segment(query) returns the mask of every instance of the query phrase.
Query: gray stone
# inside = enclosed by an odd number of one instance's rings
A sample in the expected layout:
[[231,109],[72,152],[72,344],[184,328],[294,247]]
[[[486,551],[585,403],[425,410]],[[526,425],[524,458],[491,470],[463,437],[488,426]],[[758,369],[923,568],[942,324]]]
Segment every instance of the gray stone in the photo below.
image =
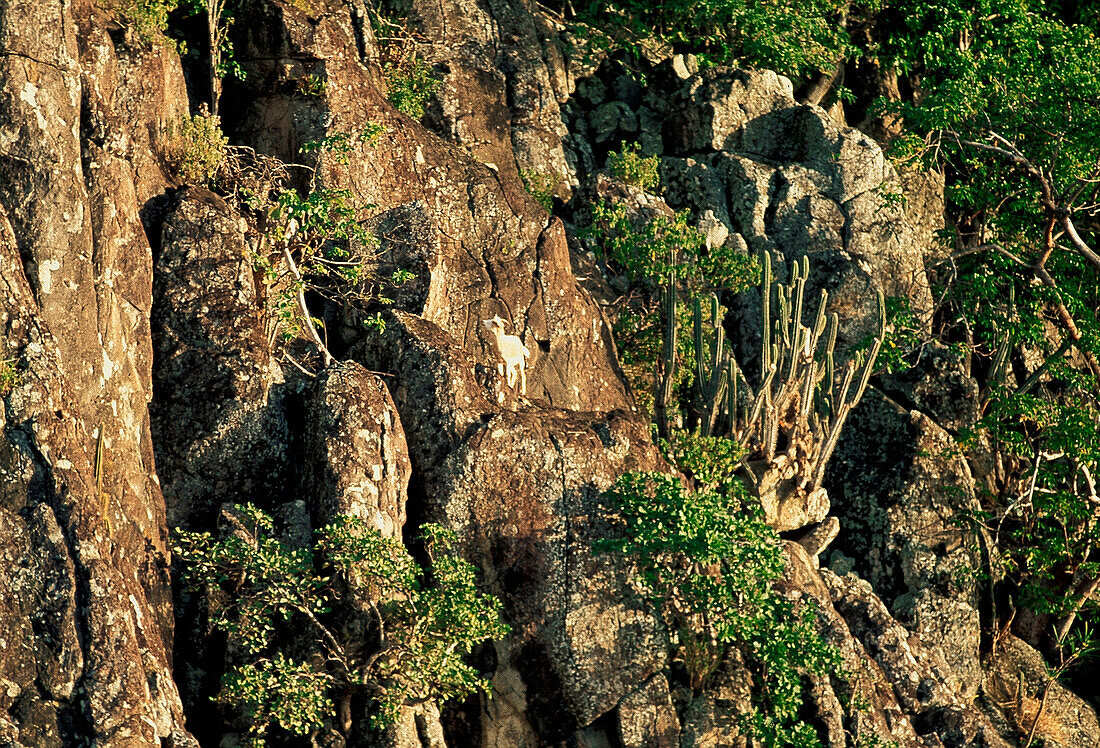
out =
[[[921,413],[903,409],[871,388],[851,416],[825,476],[843,531],[836,543],[838,549],[856,559],[856,571],[870,581],[883,599],[912,615],[911,620],[929,646],[940,648],[959,675],[961,692],[974,693],[980,671],[978,660],[979,627],[977,585],[971,572],[981,561],[970,532],[956,524],[959,513],[979,511],[972,476],[952,437]],[[906,602],[894,602],[907,594]]]
[[314,525],[323,526],[343,516],[357,517],[387,537],[400,539],[405,519],[406,490],[412,471],[403,430],[393,402],[381,377],[370,373],[356,362],[339,362],[325,370],[318,379],[306,409],[306,429],[303,438],[304,467],[300,494],[307,497]]
[[669,694],[667,678],[659,674],[652,678],[636,691],[628,695],[619,703],[617,711],[619,727],[619,737],[624,748],[673,748],[679,745],[680,724]]
[[158,468],[166,498],[169,525],[208,529],[221,503],[229,501],[244,503],[261,496],[277,499],[287,491],[287,427],[281,405],[280,374],[272,364],[243,234],[236,214],[223,200],[204,190],[192,188],[181,194],[178,205],[165,220],[154,291],[153,325],[157,333],[158,366],[154,378],[159,396],[150,408]]
[[[1027,736],[1035,724],[1035,739],[1052,748],[1094,748],[1100,725],[1095,708],[1050,677],[1050,670],[1040,653],[1015,636],[1009,634],[998,641],[982,684],[982,691],[989,706],[1003,713],[1010,732],[1006,737],[1019,739]],[[1050,687],[1044,702],[1042,694]]]

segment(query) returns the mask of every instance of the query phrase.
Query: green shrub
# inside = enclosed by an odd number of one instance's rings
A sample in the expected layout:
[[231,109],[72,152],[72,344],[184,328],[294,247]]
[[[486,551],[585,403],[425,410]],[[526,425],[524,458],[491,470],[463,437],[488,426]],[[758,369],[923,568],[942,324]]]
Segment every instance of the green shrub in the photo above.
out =
[[327,79],[319,75],[312,74],[299,79],[296,84],[296,92],[303,97],[316,98],[322,97],[327,93],[328,87]]
[[525,169],[521,169],[519,173],[526,190],[545,211],[552,212],[557,180],[550,174]]
[[[613,321],[613,334],[617,344],[620,362],[640,412],[651,419],[655,416],[655,398],[663,341],[660,314],[654,309],[647,306],[625,307],[619,310]],[[685,397],[694,380],[695,368],[687,363],[694,361],[694,340],[690,334],[677,337],[677,365],[673,387],[678,397]],[[682,329],[690,329],[692,314],[691,306],[680,302],[677,306],[677,321]]]
[[[673,636],[674,660],[684,667],[689,687],[700,690],[728,648],[735,647],[743,654],[753,674],[753,712],[744,719],[742,727],[769,748],[819,745],[814,730],[799,718],[803,692],[802,673],[824,675],[839,666],[839,652],[826,644],[816,629],[816,615],[809,606],[798,611],[772,588],[784,569],[784,555],[777,536],[751,509],[751,499],[729,474],[709,476],[719,488],[687,489],[679,478],[659,473],[626,473],[606,493],[621,535],[598,543],[599,548],[624,555],[637,565],[637,580]],[[680,447],[698,457],[715,450],[715,443]],[[733,454],[718,447],[717,451],[727,463]],[[706,475],[706,457],[695,465]]]
[[183,183],[199,185],[209,183],[225,156],[228,139],[221,133],[219,117],[203,111],[193,116],[183,116],[168,125],[167,132],[166,162]]
[[22,384],[22,375],[16,367],[17,359],[12,359],[0,360],[0,396],[4,395]]
[[288,342],[303,331],[316,344],[327,364],[331,357],[316,330],[322,324],[307,316],[304,292],[308,289],[339,305],[364,305],[374,300],[386,302],[382,293],[387,285],[397,286],[408,278],[398,269],[389,282],[376,276],[372,262],[377,242],[363,224],[364,214],[375,206],[359,202],[350,190],[320,187],[315,172],[324,155],[327,162],[349,166],[352,155],[362,148],[374,145],[384,128],[369,122],[363,129],[351,132],[335,131],[302,146],[301,153],[314,155],[313,165],[295,164],[311,178],[303,191],[291,188],[290,166],[277,159],[243,147],[231,147],[217,172],[215,185],[246,215],[252,217],[263,233],[251,257],[255,272],[260,273],[267,291],[268,337]]
[[621,152],[612,152],[608,155],[607,164],[608,173],[614,178],[623,183],[637,187],[648,192],[654,192],[660,183],[659,166],[660,160],[658,156],[643,157],[639,155],[637,145],[628,146]]
[[383,72],[387,84],[389,101],[400,111],[415,120],[424,117],[426,101],[439,89],[439,81],[433,77],[431,69],[421,58],[411,55],[384,63]]
[[850,4],[836,0],[711,0],[704,2],[681,0],[653,3],[642,0],[592,0],[578,7],[578,17],[584,22],[609,34],[614,41],[637,53],[644,40],[655,37],[672,45],[676,50],[696,53],[703,64],[741,63],[747,66],[769,68],[797,77],[819,70],[831,70],[854,49],[841,22]]
[[129,27],[144,44],[157,43],[165,43],[175,46],[164,35],[168,25],[168,16],[179,5],[179,0],[99,0],[99,4],[125,26]]
[[592,206],[592,224],[582,232],[583,236],[594,241],[600,253],[633,282],[662,286],[673,275],[693,289],[724,289],[739,291],[754,283],[760,271],[757,260],[730,247],[718,247],[705,250],[703,233],[689,224],[690,213],[684,209],[671,216],[655,215],[647,219],[632,215],[625,205],[601,201]]
[[[500,619],[500,601],[476,591],[476,569],[455,554],[453,534],[433,524],[422,527],[431,563],[426,572],[420,569],[399,542],[385,538],[357,518],[345,517],[319,531],[313,548],[292,548],[277,538],[272,517],[250,504],[239,509],[240,528],[218,539],[208,533],[178,532],[174,550],[181,563],[183,585],[190,589],[219,588],[222,594],[211,595],[211,622],[227,636],[244,661],[225,674],[219,700],[240,710],[250,722],[252,735],[263,736],[273,724],[295,735],[305,735],[319,728],[322,718],[333,713],[332,696],[366,695],[374,706],[372,724],[379,728],[396,722],[400,706],[430,699],[449,702],[489,688],[487,681],[464,660],[471,650],[488,639],[506,636],[508,628]],[[370,637],[368,641],[345,639],[341,620],[328,620],[334,607],[349,604],[342,591],[352,589]],[[295,661],[288,652],[318,648],[323,657]],[[303,632],[296,641],[289,632]]]

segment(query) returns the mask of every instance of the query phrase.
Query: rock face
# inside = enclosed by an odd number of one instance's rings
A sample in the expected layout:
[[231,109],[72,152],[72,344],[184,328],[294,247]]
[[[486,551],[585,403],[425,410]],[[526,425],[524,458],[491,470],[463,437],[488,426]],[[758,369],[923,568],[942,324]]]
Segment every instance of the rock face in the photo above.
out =
[[[158,119],[186,109],[182,72],[176,56],[117,48],[104,29],[105,20],[93,3],[11,2],[0,13],[0,181],[0,322],[4,329],[4,358],[18,373],[17,385],[5,394],[0,466],[4,484],[4,569],[18,570],[0,615],[0,637],[19,658],[4,656],[2,738],[11,745],[60,746],[86,740],[114,746],[190,743],[170,667],[173,623],[164,504],[156,478],[146,403],[152,395],[150,329],[152,257],[139,217],[141,202],[166,186],[149,150]],[[134,70],[158,73],[145,78]]]
[[209,527],[221,503],[276,499],[287,491],[287,428],[276,383],[282,380],[281,372],[272,361],[258,304],[241,219],[222,199],[204,190],[191,188],[178,195],[177,204],[164,219],[157,262],[152,321],[156,335],[157,365],[154,380],[156,399],[151,408],[157,462],[169,509],[168,522],[175,527]]
[[[169,124],[194,110],[179,56],[167,46],[143,43],[91,0],[0,3],[0,435],[0,744],[14,746],[231,744],[243,727],[209,704],[234,653],[209,627],[203,596],[172,595],[169,529],[232,529],[245,501],[272,511],[287,545],[306,546],[314,529],[347,514],[364,518],[389,537],[411,539],[425,520],[453,528],[484,589],[500,598],[512,633],[474,653],[495,697],[407,706],[394,729],[370,734],[368,704],[351,704],[350,730],[333,715],[312,742],[319,745],[453,746],[749,746],[741,720],[756,700],[752,667],[735,650],[723,655],[705,684],[692,687],[669,654],[672,637],[636,588],[628,563],[594,548],[611,528],[602,492],[627,470],[668,470],[624,385],[604,311],[587,288],[611,294],[591,262],[582,288],[570,256],[572,206],[551,217],[523,188],[524,173],[550,174],[558,201],[591,197],[605,155],[627,140],[660,157],[666,202],[651,200],[656,210],[689,209],[712,243],[775,253],[778,264],[813,254],[812,286],[829,289],[845,350],[874,328],[874,289],[905,299],[919,319],[931,306],[925,265],[935,260],[941,183],[929,175],[897,174],[871,140],[794,99],[790,83],[767,71],[699,70],[689,58],[656,61],[646,89],[612,65],[581,59],[583,46],[536,6],[507,0],[406,3],[407,23],[434,42],[421,50],[442,83],[419,124],[390,105],[368,7],[357,0],[246,0],[231,33],[246,79],[227,83],[220,113],[234,143],[315,168],[319,187],[348,190],[378,243],[373,269],[382,279],[401,269],[412,279],[382,290],[394,303],[342,308],[309,298],[337,361],[320,371],[293,365],[301,348],[275,345],[255,262],[263,222],[203,187],[182,187],[163,159]],[[804,716],[824,745],[1001,746],[1011,744],[1045,682],[1035,652],[1008,639],[981,670],[977,585],[962,575],[980,562],[955,517],[978,508],[968,467],[954,455],[953,436],[978,416],[976,385],[948,351],[931,346],[918,366],[881,384],[851,418],[826,480],[829,496],[783,526],[798,531],[779,590],[796,606],[814,605],[822,633],[839,651],[847,673],[807,680]],[[1066,690],[1051,688],[1042,735],[1052,746],[1100,743],[1094,711]],[[499,314],[530,351],[527,398],[504,382],[482,321]],[[302,155],[302,145],[373,125],[383,132],[345,154]],[[752,371],[754,302],[747,293],[727,320]],[[343,631],[363,630],[352,599]],[[306,94],[305,80],[324,80],[319,95]]]
[[[564,107],[571,130],[565,153],[582,180],[598,167],[596,155],[622,143],[637,142],[643,155],[660,155],[662,183],[668,203],[675,209],[689,209],[693,218],[728,245],[756,254],[766,250],[789,262],[809,254],[814,269],[809,298],[815,298],[820,288],[830,290],[830,310],[842,321],[838,345],[842,351],[873,332],[876,314],[874,288],[905,301],[918,320],[927,325],[932,306],[925,261],[934,256],[932,233],[942,226],[942,183],[926,175],[898,175],[875,142],[856,130],[837,125],[823,109],[796,102],[790,81],[769,71],[734,71],[716,68],[696,73],[668,62],[658,67],[644,91],[624,85],[620,68],[606,64]],[[620,111],[617,129],[602,126],[612,103]],[[624,111],[637,126],[623,127]],[[756,345],[750,334],[745,354]]]
[[873,390],[852,415],[825,480],[844,530],[836,543],[837,550],[856,559],[854,569],[874,586],[876,592],[891,603],[892,610],[929,644],[942,647],[943,654],[954,667],[964,692],[974,694],[980,680],[978,593],[972,570],[980,568],[980,558],[974,537],[955,522],[960,514],[980,511],[974,492],[974,481],[951,436],[920,411],[908,411]]
[[1035,727],[1035,737],[1056,748],[1074,748],[1094,745],[1099,725],[1095,708],[1078,697],[1053,679],[1040,653],[1018,638],[1009,634],[999,644],[993,654],[983,681],[983,697],[1003,714],[1010,731],[1025,737]]
[[342,362],[327,369],[319,379],[305,415],[304,453],[302,459],[302,483],[299,494],[308,497],[314,526],[323,526],[342,516],[359,517],[387,537],[400,537],[405,521],[406,494],[411,468],[405,437],[394,404],[381,377],[369,373],[353,362]]
[[[238,134],[244,143],[291,161],[299,160],[299,145],[334,132],[356,132],[374,123],[386,128],[375,144],[359,146],[349,157],[350,166],[328,155],[321,157],[320,174],[325,187],[351,189],[359,200],[385,210],[416,212],[406,241],[389,241],[384,261],[415,273],[412,285],[419,293],[400,298],[411,303],[406,309],[437,325],[478,359],[488,363],[493,353],[481,321],[499,314],[533,354],[527,374],[529,398],[567,409],[611,410],[631,405],[614,360],[608,327],[600,309],[578,286],[571,272],[565,233],[559,221],[549,220],[516,178],[510,180],[396,112],[378,89],[377,68],[345,52],[356,48],[356,34],[368,33],[344,5],[313,17],[289,2],[263,4],[237,48],[248,74],[238,104],[243,110]],[[327,79],[326,93],[319,97],[287,97],[282,91],[308,72]]]

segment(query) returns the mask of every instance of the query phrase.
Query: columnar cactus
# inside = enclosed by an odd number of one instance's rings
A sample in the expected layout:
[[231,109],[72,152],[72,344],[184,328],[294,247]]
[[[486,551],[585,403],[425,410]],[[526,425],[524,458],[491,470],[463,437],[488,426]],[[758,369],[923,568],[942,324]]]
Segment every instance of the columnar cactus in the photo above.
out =
[[693,323],[696,366],[695,375],[695,410],[698,415],[700,433],[705,436],[712,435],[719,414],[726,402],[724,395],[730,380],[731,371],[727,360],[732,361],[725,350],[724,331],[717,296],[709,294],[710,319],[709,324],[714,346],[708,345],[705,338],[701,298],[697,297],[693,300]]
[[669,407],[671,403],[675,381],[678,327],[676,311],[677,301],[677,280],[675,271],[676,255],[675,249],[670,249],[669,267],[673,268],[669,273],[669,278],[662,296],[662,309],[664,327],[662,337],[662,371],[655,404],[655,415],[660,436],[666,439],[670,437]]
[[809,274],[809,258],[793,264],[790,283],[774,282],[769,254],[763,253],[764,282],[762,286],[761,380],[754,394],[732,358],[729,367],[730,396],[727,400],[731,436],[741,444],[750,458],[743,464],[748,482],[760,497],[769,523],[783,531],[823,519],[829,505],[821,485],[826,465],[833,452],[846,418],[864,394],[885,334],[885,315],[883,295],[878,293],[879,328],[870,349],[847,362],[838,384],[833,360],[838,326],[837,314],[827,314],[828,293],[822,290],[812,324],[803,325],[804,290]]
[[[877,293],[879,326],[869,351],[857,353],[838,373],[834,358],[839,322],[836,313],[827,313],[828,293],[822,290],[810,325],[803,324],[805,287],[811,270],[807,256],[793,264],[789,283],[776,282],[770,255],[762,253],[762,312],[760,354],[760,380],[754,392],[727,346],[718,301],[715,295],[693,298],[695,365],[693,406],[701,435],[725,435],[739,442],[747,456],[741,467],[746,483],[761,500],[767,521],[778,530],[788,530],[823,520],[830,506],[822,484],[825,471],[847,417],[864,394],[885,334],[884,298]],[[657,395],[656,414],[660,435],[668,437],[677,364],[676,277],[670,276],[662,295],[663,332],[662,373]],[[709,317],[704,312],[704,302],[709,308]]]

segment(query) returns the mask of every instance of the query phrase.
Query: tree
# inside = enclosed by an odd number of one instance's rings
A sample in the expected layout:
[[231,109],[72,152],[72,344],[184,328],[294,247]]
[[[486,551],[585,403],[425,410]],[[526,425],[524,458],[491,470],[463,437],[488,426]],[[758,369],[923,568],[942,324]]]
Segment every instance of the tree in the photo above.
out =
[[487,680],[465,661],[465,656],[488,639],[504,637],[509,630],[500,617],[500,601],[475,589],[476,569],[456,555],[454,535],[435,524],[422,527],[431,566],[423,572],[399,542],[385,538],[355,517],[343,517],[318,532],[315,546],[295,548],[277,537],[272,517],[251,504],[231,509],[227,529],[219,538],[209,533],[179,532],[175,544],[184,585],[194,590],[211,590],[211,622],[226,634],[240,656],[223,678],[219,700],[240,710],[250,723],[250,734],[260,741],[273,724],[292,734],[305,735],[318,731],[326,719],[338,716],[345,732],[350,725],[350,703],[357,694],[367,696],[374,705],[372,725],[379,728],[396,722],[402,705],[457,699],[488,688]]

